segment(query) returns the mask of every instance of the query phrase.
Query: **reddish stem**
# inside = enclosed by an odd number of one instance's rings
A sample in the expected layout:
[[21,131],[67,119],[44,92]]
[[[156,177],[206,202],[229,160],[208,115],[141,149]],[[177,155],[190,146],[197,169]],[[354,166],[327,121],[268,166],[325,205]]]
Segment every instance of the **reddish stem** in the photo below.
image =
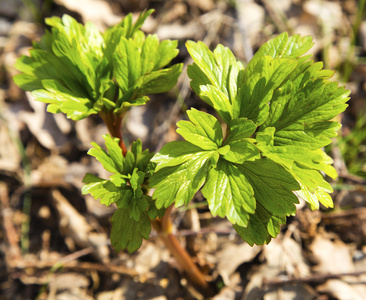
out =
[[191,257],[185,249],[181,245],[176,237],[173,233],[173,227],[171,219],[171,213],[173,206],[172,204],[170,207],[168,207],[163,217],[159,220],[153,220],[152,224],[154,228],[157,232],[159,236],[171,253],[175,258],[180,267],[184,270],[188,280],[197,288],[202,292],[209,295],[209,285],[202,272],[193,261]]
[[100,114],[99,114],[105,123],[111,135],[119,139],[119,144],[122,150],[123,155],[124,157],[127,153],[127,149],[125,143],[124,144],[122,133],[120,127],[121,129],[122,118],[123,120],[123,115],[116,116],[113,112],[114,111],[109,111],[107,112],[100,112]]

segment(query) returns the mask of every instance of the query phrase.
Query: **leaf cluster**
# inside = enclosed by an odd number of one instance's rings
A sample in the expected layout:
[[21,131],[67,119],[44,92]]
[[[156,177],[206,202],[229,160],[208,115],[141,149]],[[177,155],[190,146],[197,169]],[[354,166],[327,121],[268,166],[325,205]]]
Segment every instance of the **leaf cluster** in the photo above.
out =
[[329,193],[333,191],[328,182],[324,180],[323,173],[335,179],[337,175],[331,160],[322,150],[336,136],[341,124],[330,120],[346,109],[349,92],[328,79],[333,75],[333,71],[323,70],[321,62],[313,63],[305,53],[312,47],[311,37],[289,36],[284,33],[264,44],[245,68],[229,49],[221,45],[211,52],[204,43],[188,41],[186,46],[194,61],[187,71],[191,80],[191,87],[200,98],[215,109],[223,124],[215,116],[193,109],[187,112],[189,120],[177,122],[177,132],[186,140],[168,143],[152,159],[157,165],[155,174],[150,178],[150,187],[155,188],[153,196],[158,208],[169,207],[174,201],[176,206],[187,204],[200,188],[208,202],[210,211],[214,216],[227,217],[241,237],[251,245],[267,243],[279,233],[280,225],[285,223],[286,217],[295,214],[298,199],[294,193],[306,200],[313,209],[319,208],[319,202],[328,207],[333,205]]
[[142,238],[148,239],[151,228],[150,220],[162,215],[165,210],[157,210],[154,202],[147,194],[147,190],[146,183],[153,170],[154,166],[150,161],[153,154],[146,150],[142,151],[142,144],[139,139],[132,144],[131,149],[124,158],[117,138],[113,138],[108,134],[103,136],[105,140],[106,151],[99,144],[93,143],[94,148],[89,149],[88,154],[96,158],[111,175],[109,179],[104,179],[89,173],[86,174],[83,181],[85,184],[82,189],[82,194],[90,194],[96,199],[100,199],[101,203],[108,206],[115,202],[117,209],[112,218],[112,225],[111,238],[112,246],[118,251],[122,249],[126,249],[130,252],[134,252],[141,246]]
[[103,110],[110,111],[121,116],[131,105],[144,105],[149,99],[146,95],[169,91],[176,83],[182,68],[182,63],[168,66],[173,58],[178,54],[177,41],[166,40],[160,43],[156,35],[145,35],[140,29],[144,21],[154,10],[142,12],[134,24],[130,13],[119,23],[109,29],[102,34],[92,23],[88,23],[84,26],[68,15],[64,15],[62,18],[54,17],[46,19],[46,24],[51,27],[51,31],[47,31],[39,42],[34,42],[29,56],[22,56],[16,63],[16,68],[22,72],[14,77],[15,82],[24,90],[31,91],[36,100],[48,103],[48,111],[53,113],[64,112],[70,119],[79,120]]

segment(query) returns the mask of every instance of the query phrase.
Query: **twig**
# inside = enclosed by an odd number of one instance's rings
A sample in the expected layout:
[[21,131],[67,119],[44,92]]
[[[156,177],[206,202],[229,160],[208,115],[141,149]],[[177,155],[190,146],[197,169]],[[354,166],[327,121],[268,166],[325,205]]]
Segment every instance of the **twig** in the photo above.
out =
[[358,208],[343,210],[338,212],[328,213],[323,213],[322,215],[322,219],[332,219],[341,218],[359,216],[357,217],[364,216],[366,217],[366,208],[364,207],[360,207]]
[[227,235],[236,234],[236,231],[232,228],[223,229],[209,228],[202,228],[202,229],[198,231],[188,230],[178,230],[180,231],[176,234],[179,236],[188,236],[200,234],[206,234],[210,233],[223,234]]
[[46,270],[58,268],[61,268],[65,271],[83,271],[83,272],[92,270],[102,272],[111,273],[115,273],[131,277],[140,276],[137,272],[131,269],[120,266],[105,264],[75,261],[63,263],[61,261],[55,262],[33,261],[35,262],[27,262],[17,267],[18,271],[11,272],[9,276],[13,279],[20,278],[24,273],[26,269],[42,270]]
[[304,277],[300,277],[296,278],[290,277],[285,278],[285,277],[274,279],[268,279],[264,278],[262,282],[264,286],[278,286],[294,284],[299,283],[316,283],[323,282],[329,279],[338,279],[344,276],[359,276],[365,274],[366,274],[366,270],[362,271],[348,273],[328,274],[318,274],[310,276]]

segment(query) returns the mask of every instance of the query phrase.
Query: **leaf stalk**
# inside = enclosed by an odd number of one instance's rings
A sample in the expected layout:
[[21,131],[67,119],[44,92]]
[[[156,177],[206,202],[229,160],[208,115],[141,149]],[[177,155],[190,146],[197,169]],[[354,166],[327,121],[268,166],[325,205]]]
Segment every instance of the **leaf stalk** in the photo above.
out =
[[186,276],[190,283],[201,292],[204,294],[210,294],[210,287],[204,275],[198,267],[193,261],[191,256],[188,253],[182,246],[175,235],[173,233],[173,225],[171,219],[171,212],[174,205],[170,205],[167,209],[163,217],[159,220],[152,220],[152,224],[153,228],[157,231],[159,237],[164,243],[170,252],[175,258],[180,267],[184,270]]

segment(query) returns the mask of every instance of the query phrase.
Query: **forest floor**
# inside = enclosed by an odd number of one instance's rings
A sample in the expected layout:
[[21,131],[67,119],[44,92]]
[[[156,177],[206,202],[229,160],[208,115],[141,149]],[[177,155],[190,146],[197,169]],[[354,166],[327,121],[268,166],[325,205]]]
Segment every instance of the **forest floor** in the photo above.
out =
[[[142,29],[148,33],[156,33],[160,39],[178,39],[180,52],[177,62],[192,63],[184,46],[186,40],[203,40],[210,48],[220,43],[231,48],[237,58],[247,62],[263,42],[284,31],[313,36],[314,46],[311,51],[315,60],[323,60],[326,68],[338,71],[333,78],[352,91],[349,107],[339,120],[343,125],[339,136],[328,149],[339,175],[339,181],[332,181],[334,208],[311,211],[305,203],[299,202],[297,215],[288,219],[279,236],[268,245],[251,247],[240,239],[226,219],[212,218],[201,194],[197,194],[188,208],[177,208],[173,212],[176,235],[211,281],[221,282],[220,291],[211,299],[283,299],[336,299],[363,300],[366,293],[366,42],[365,1],[271,0],[187,0],[165,1],[90,0],[76,1],[68,0],[42,1],[0,0],[0,299],[18,300],[31,299],[96,299],[101,300],[124,299],[205,299],[187,281],[178,266],[153,231],[137,252],[131,255],[126,252],[116,253],[109,244],[110,218],[116,207],[105,207],[89,196],[81,196],[82,179],[86,172],[98,173],[102,177],[107,174],[87,153],[92,141],[103,144],[102,136],[108,130],[96,116],[74,123],[63,116],[47,113],[45,104],[35,101],[15,85],[11,77],[18,73],[13,65],[20,55],[27,54],[33,40],[38,40],[45,31],[44,18],[69,14],[81,22],[92,21],[102,30],[120,21],[130,11],[136,16],[144,9],[155,8],[154,14],[148,18]],[[153,96],[147,107],[135,107],[128,113],[124,134],[129,142],[139,137],[150,151],[159,150],[166,142],[178,139],[175,123],[183,118],[185,107],[210,109],[190,90],[189,81],[184,71],[175,89],[167,94]]]

